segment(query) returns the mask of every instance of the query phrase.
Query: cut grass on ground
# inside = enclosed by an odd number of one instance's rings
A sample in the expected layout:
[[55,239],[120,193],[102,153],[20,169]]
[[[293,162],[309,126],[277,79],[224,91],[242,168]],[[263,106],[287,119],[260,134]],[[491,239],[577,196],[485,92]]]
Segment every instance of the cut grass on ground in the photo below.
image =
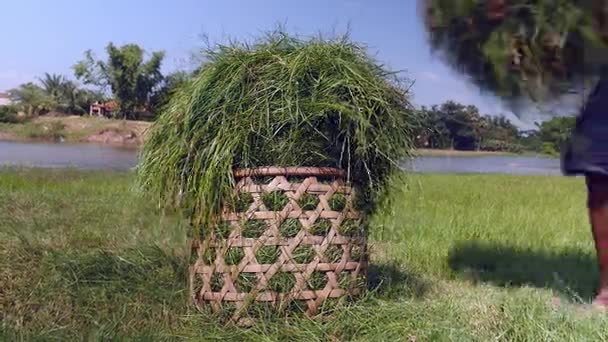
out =
[[[576,304],[591,298],[596,277],[592,244],[585,212],[584,185],[580,179],[483,175],[412,175],[394,182],[393,204],[373,219],[374,233],[371,250],[370,287],[377,289],[356,304],[337,310],[328,320],[311,320],[300,318],[269,319],[251,328],[223,327],[214,315],[197,313],[187,308],[185,226],[174,218],[160,215],[154,204],[133,189],[133,175],[126,173],[49,170],[4,170],[0,177],[0,340],[34,339],[69,340],[130,339],[147,340],[334,341],[338,340],[453,341],[602,341],[608,337],[608,319],[600,315],[582,314],[576,310]],[[561,299],[562,305],[555,305],[555,298]]]

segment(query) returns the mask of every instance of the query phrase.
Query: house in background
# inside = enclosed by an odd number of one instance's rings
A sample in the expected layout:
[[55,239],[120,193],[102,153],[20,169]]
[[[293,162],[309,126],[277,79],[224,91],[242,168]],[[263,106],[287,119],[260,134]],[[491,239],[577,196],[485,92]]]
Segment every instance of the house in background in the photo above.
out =
[[6,92],[0,92],[0,106],[8,105],[12,103],[10,93]]
[[116,101],[112,101],[104,102],[96,101],[95,103],[91,104],[89,113],[91,116],[95,115],[101,117],[112,117],[114,113],[118,110],[118,104]]

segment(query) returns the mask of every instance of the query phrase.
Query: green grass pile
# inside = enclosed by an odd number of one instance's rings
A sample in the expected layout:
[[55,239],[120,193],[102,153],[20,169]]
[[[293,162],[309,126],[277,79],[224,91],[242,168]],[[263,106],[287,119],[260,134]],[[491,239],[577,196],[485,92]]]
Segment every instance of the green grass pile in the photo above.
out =
[[280,251],[278,247],[276,246],[261,246],[256,252],[255,257],[256,255],[256,260],[261,264],[271,264],[275,262],[276,262],[280,255]]
[[210,265],[214,264],[216,257],[216,249],[212,247],[209,247],[204,250],[202,257],[204,264],[209,265]]
[[344,251],[340,246],[336,245],[331,245],[325,250],[324,255],[328,262],[333,262],[331,263],[339,262],[342,258]]
[[229,236],[231,232],[232,228],[229,222],[224,221],[217,224],[214,231],[215,233],[215,237],[218,239],[227,239]]
[[338,228],[339,233],[345,236],[353,237],[362,235],[364,232],[362,227],[362,223],[356,220],[350,219],[345,219],[340,225]]
[[289,200],[287,196],[283,192],[279,191],[275,191],[268,193],[264,193],[262,196],[262,200],[266,208],[271,211],[280,211],[288,204]]
[[320,290],[324,288],[327,283],[327,277],[325,273],[323,272],[316,271],[311,274],[311,275],[308,281],[308,287],[312,290]]
[[266,221],[262,220],[257,220],[251,219],[244,222],[242,226],[242,236],[246,238],[257,238],[261,237],[268,228]]
[[286,219],[281,225],[279,230],[282,237],[289,238],[294,237],[299,233],[302,228],[302,226],[299,220],[297,219]]
[[232,247],[228,248],[224,255],[224,260],[227,265],[236,265],[242,260],[245,255],[245,253],[242,247]]
[[313,248],[309,245],[298,245],[292,252],[292,258],[295,263],[300,264],[311,263],[314,258],[316,254]]
[[249,193],[239,193],[236,197],[231,200],[234,202],[234,210],[237,212],[246,212],[254,201],[253,196]]
[[345,195],[340,193],[335,193],[329,200],[329,205],[331,209],[331,210],[338,211],[342,211],[346,208],[347,200],[346,196]]
[[216,220],[223,206],[233,195],[233,169],[265,166],[311,166],[334,167],[346,170],[353,184],[365,192],[366,210],[371,211],[389,175],[400,167],[397,163],[411,151],[417,112],[409,101],[409,81],[397,73],[386,69],[370,57],[365,48],[344,38],[332,40],[318,39],[304,40],[278,32],[251,44],[239,43],[210,49],[206,54],[207,60],[196,76],[176,91],[154,125],[142,152],[138,172],[141,185],[157,195],[162,204],[183,206],[192,210],[191,221],[208,226]]
[[326,236],[331,228],[332,224],[330,220],[326,219],[318,219],[310,228],[309,232],[313,235],[318,236]]
[[315,210],[319,204],[319,200],[318,196],[313,195],[309,193],[304,193],[298,200],[298,204],[302,210],[307,211]]
[[280,271],[274,274],[268,283],[268,289],[275,292],[284,293],[290,291],[294,286],[296,282],[295,276],[292,273]]
[[243,272],[241,273],[240,273],[235,281],[235,286],[238,292],[247,293],[253,290],[258,280],[256,274],[254,273],[247,273]]

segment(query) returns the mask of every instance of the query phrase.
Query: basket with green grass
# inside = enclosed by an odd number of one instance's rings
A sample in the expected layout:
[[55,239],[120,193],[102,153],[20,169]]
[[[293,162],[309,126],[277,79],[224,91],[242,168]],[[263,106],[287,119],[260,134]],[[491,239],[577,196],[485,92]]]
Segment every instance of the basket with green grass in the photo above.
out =
[[381,201],[389,177],[399,170],[399,162],[410,154],[417,112],[409,103],[408,86],[398,74],[388,71],[368,56],[366,49],[345,39],[332,40],[314,39],[305,41],[278,32],[254,44],[232,44],[207,51],[208,60],[196,75],[177,90],[153,126],[142,152],[138,173],[140,183],[166,206],[185,208],[194,231],[190,275],[192,300],[197,307],[234,307],[232,319],[245,319],[252,304],[281,309],[293,307],[290,303],[305,303],[307,315],[316,314],[325,301],[360,294],[365,285],[355,279],[365,278],[367,219]]

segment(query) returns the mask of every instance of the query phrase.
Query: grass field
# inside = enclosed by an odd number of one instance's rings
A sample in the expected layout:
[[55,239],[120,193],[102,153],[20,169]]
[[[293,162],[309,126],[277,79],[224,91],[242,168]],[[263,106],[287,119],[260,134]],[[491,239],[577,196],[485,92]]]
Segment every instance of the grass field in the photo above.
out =
[[370,288],[376,289],[356,304],[335,310],[331,319],[273,318],[249,329],[221,326],[214,316],[196,313],[186,307],[185,226],[173,217],[160,215],[154,204],[133,189],[133,175],[125,173],[31,170],[4,170],[0,178],[0,340],[125,340],[222,340],[263,341],[286,340],[317,341],[595,341],[608,340],[608,320],[603,316],[578,310],[578,304],[592,298],[596,276],[593,249],[585,211],[584,186],[580,179],[553,177],[525,177],[485,175],[412,175],[394,182],[393,202],[374,218]]

